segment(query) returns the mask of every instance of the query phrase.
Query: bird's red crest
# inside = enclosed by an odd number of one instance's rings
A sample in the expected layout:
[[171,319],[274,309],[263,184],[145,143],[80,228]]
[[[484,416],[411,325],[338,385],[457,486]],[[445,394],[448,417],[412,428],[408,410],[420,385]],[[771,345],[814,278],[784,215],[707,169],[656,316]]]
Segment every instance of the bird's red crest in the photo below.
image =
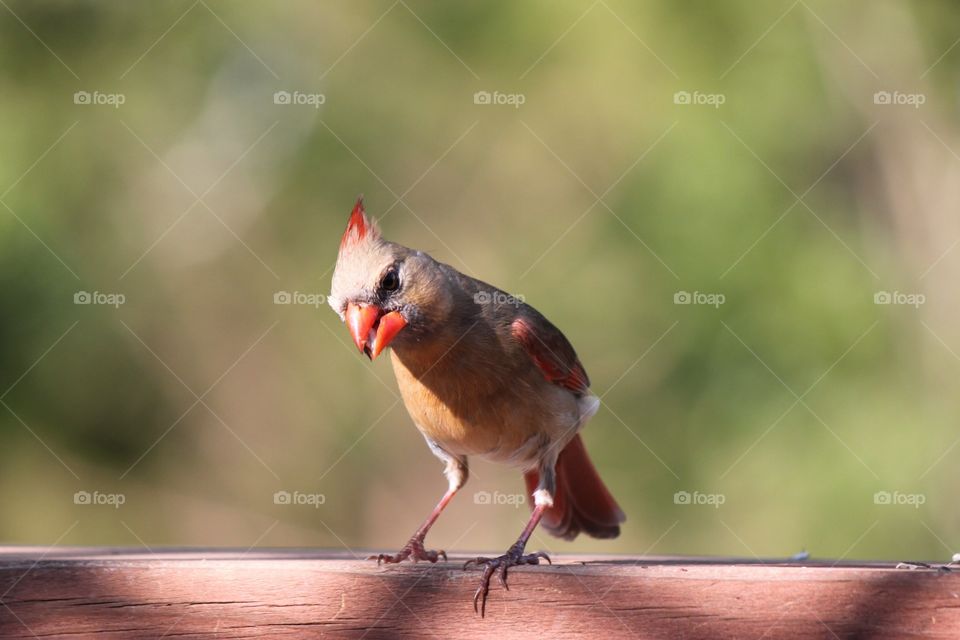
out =
[[348,224],[341,241],[340,247],[341,251],[349,245],[358,243],[370,236],[378,235],[378,231],[375,224],[366,216],[362,195],[357,200],[349,218]]

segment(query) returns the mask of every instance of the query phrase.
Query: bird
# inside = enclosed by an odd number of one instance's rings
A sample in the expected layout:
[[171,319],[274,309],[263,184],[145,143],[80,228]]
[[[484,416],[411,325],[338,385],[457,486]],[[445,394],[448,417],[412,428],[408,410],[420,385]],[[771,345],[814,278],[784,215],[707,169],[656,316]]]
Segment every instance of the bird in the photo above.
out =
[[464,566],[484,567],[480,583],[473,597],[473,609],[483,618],[493,573],[505,590],[510,567],[551,561],[544,552],[526,553],[526,544],[538,524],[557,537],[571,541],[581,533],[601,539],[618,537],[625,515],[590,460],[579,432],[600,407],[600,399],[590,392],[590,380],[571,343],[560,330],[523,299],[462,273],[422,252],[387,240],[365,208],[362,196],[356,200],[340,243],[327,302],[344,322],[357,349],[372,361],[388,348],[400,394],[408,412],[431,452],[443,462],[448,488],[425,521],[397,553],[370,556],[379,563],[447,560],[446,552],[425,549],[425,536],[469,476],[468,459],[473,456],[518,468],[523,474],[533,512],[515,543],[502,556],[470,558]]

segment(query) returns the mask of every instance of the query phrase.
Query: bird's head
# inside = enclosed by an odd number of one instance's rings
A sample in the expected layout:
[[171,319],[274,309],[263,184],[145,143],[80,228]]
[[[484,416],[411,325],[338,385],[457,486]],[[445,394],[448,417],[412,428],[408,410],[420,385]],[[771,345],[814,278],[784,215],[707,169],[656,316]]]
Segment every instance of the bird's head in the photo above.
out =
[[346,324],[356,346],[372,360],[396,340],[395,346],[422,341],[441,325],[453,306],[448,287],[444,286],[444,277],[436,262],[427,254],[384,240],[375,222],[366,214],[362,197],[356,201],[341,241],[328,302]]

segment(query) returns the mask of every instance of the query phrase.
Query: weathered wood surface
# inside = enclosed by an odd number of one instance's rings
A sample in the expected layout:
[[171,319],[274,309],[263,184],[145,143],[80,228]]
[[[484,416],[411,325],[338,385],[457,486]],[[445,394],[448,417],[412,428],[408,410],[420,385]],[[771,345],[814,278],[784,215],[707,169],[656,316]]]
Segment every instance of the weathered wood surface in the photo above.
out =
[[461,570],[463,558],[451,558],[449,563],[385,566],[333,552],[294,550],[178,550],[48,549],[0,547],[0,638],[233,638],[286,637],[447,638],[452,637],[551,638],[960,638],[960,571],[896,568],[891,564],[755,562],[725,559],[592,557],[556,556],[554,565],[513,569],[508,593],[493,581],[485,620],[474,615],[471,600],[480,572]]

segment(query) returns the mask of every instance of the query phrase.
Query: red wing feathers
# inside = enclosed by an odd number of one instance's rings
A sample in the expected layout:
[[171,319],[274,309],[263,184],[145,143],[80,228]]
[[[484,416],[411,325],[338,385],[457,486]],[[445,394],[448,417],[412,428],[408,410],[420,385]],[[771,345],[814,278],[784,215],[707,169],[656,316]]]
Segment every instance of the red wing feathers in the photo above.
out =
[[518,317],[511,325],[512,336],[521,344],[548,381],[564,387],[578,394],[586,393],[589,386],[589,379],[573,348],[563,334],[555,327],[544,319],[525,317]]

